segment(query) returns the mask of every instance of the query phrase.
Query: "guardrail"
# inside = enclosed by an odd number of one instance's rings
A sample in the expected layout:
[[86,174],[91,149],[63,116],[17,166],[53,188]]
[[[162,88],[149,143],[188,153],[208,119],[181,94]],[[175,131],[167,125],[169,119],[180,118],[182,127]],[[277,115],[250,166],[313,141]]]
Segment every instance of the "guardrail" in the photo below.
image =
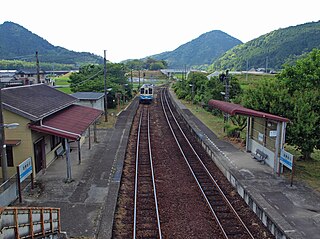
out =
[[27,207],[5,207],[0,209],[0,238],[6,239],[13,238],[61,238],[60,209],[58,208]]

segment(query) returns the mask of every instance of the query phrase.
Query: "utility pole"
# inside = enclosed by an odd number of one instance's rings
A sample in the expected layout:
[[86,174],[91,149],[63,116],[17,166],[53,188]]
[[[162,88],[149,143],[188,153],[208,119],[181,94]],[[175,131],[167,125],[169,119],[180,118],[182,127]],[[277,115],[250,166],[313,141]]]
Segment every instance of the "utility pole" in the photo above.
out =
[[268,55],[266,58],[266,66],[265,73],[267,73],[268,61]]
[[38,51],[36,51],[36,62],[37,76],[37,82],[38,84],[41,83],[40,80],[40,68],[39,64]]
[[7,169],[8,168],[6,156],[5,138],[4,129],[3,115],[2,112],[3,111],[2,104],[2,100],[1,93],[2,95],[1,88],[0,89],[0,155],[1,159],[2,175],[3,182],[6,182],[8,178],[8,174]]
[[229,78],[229,72],[227,69],[225,79],[225,88],[226,86],[225,93],[225,101],[228,102],[229,100],[229,93],[230,89]]
[[[229,74],[229,70],[226,70],[225,81],[225,102],[229,102],[230,89]],[[227,113],[225,113],[224,116],[225,120],[223,121],[228,122],[229,118],[229,114]]]
[[106,50],[104,50],[104,107],[105,113],[104,111],[105,118],[105,122],[108,122],[107,106],[107,88],[106,73]]
[[246,64],[246,82],[248,79],[248,70],[249,64],[247,59]]
[[138,75],[139,79],[139,83],[138,87],[140,90],[140,71],[139,69]]

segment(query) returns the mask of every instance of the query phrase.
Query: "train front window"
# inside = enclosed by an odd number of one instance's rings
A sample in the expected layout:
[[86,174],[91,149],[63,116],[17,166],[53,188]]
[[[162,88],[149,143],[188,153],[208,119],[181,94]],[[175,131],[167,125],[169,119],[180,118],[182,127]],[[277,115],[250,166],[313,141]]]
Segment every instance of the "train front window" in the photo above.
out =
[[143,94],[144,94],[144,88],[141,88],[140,93]]
[[149,94],[152,94],[152,88],[149,88]]

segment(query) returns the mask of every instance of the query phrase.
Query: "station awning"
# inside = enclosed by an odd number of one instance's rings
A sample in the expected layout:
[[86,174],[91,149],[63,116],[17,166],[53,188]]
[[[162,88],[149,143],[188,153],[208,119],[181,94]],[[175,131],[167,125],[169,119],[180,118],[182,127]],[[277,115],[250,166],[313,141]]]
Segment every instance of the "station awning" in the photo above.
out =
[[237,114],[240,115],[252,116],[262,118],[270,119],[279,122],[289,122],[289,119],[279,116],[254,110],[246,108],[238,104],[231,103],[223,101],[215,100],[210,100],[208,104],[212,107],[216,108],[232,116]]
[[20,145],[21,141],[21,140],[12,139],[10,140],[5,139],[5,140],[4,144],[8,146],[16,146]]
[[103,111],[99,110],[89,107],[77,105],[73,105],[56,113],[48,117],[47,117],[37,124],[30,124],[29,127],[33,130],[44,133],[54,135],[72,140],[80,140],[81,136],[89,127],[92,124],[102,115]]

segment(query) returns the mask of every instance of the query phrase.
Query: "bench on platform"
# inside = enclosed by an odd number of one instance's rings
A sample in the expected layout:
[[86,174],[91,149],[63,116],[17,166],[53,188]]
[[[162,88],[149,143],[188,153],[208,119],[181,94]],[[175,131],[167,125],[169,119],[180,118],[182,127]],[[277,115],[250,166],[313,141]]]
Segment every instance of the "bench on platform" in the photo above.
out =
[[61,157],[66,153],[64,148],[62,147],[64,146],[59,146],[55,151],[56,156],[58,157],[62,156]]
[[259,162],[265,164],[265,161],[268,157],[268,155],[260,150],[261,149],[256,149],[256,152],[252,154],[254,158],[255,159]]

